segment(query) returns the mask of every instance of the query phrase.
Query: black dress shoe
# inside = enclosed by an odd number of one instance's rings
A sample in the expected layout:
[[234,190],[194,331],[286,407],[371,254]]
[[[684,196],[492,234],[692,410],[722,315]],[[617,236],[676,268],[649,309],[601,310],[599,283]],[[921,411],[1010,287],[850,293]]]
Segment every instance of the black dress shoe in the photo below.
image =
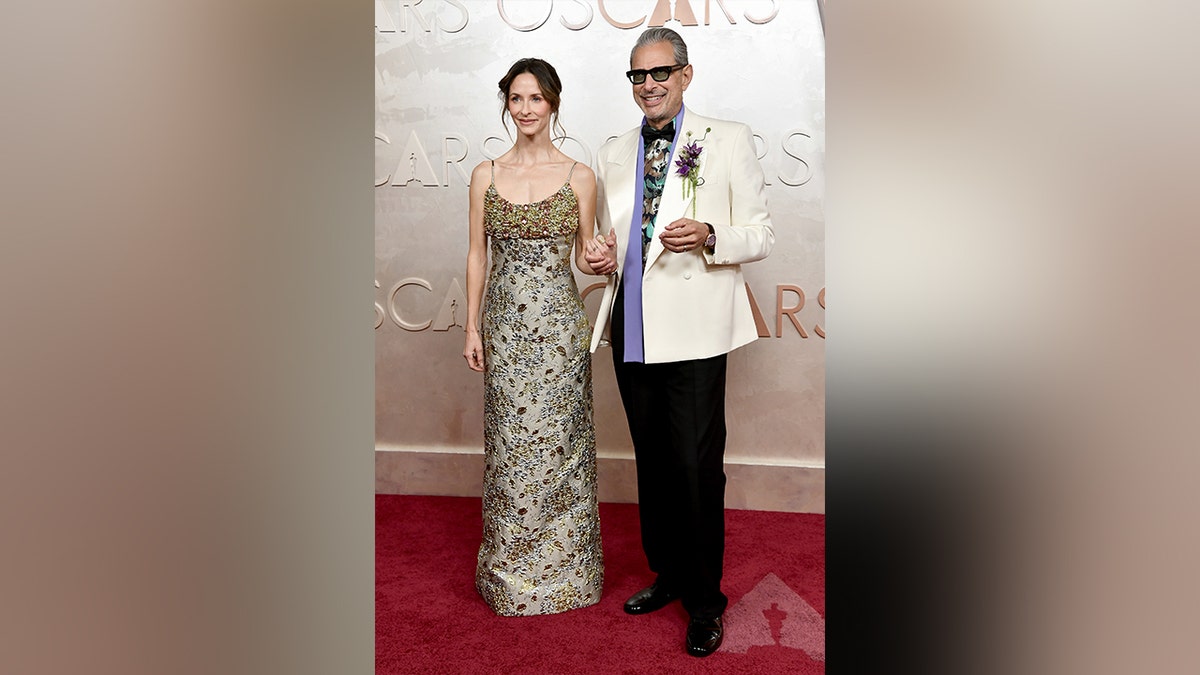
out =
[[710,619],[704,619],[694,618],[690,619],[686,635],[686,646],[688,654],[699,657],[708,656],[718,649],[723,639],[723,627],[721,617]]
[[664,607],[672,601],[678,598],[677,594],[662,587],[656,582],[650,586],[637,592],[624,603],[624,612],[631,614],[643,614],[655,611]]

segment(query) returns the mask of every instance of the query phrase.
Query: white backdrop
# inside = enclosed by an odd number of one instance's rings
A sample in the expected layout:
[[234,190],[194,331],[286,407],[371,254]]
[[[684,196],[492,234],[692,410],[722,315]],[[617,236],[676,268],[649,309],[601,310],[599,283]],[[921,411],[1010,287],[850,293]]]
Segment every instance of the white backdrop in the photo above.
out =
[[[468,218],[468,177],[472,167],[503,152],[512,143],[501,122],[497,82],[516,59],[535,55],[554,64],[563,82],[561,119],[567,133],[561,147],[567,154],[594,166],[595,151],[605,140],[638,124],[641,117],[624,74],[635,37],[652,23],[673,28],[686,40],[695,74],[684,103],[701,114],[746,122],[755,132],[778,242],[769,259],[743,267],[763,320],[758,341],[731,354],[728,395],[730,480],[736,494],[737,465],[824,470],[824,38],[816,0],[792,2],[732,0],[525,0],[492,2],[376,0],[376,439],[380,452],[482,454],[482,381],[461,359]],[[597,436],[601,458],[628,459],[632,452],[607,349],[600,349],[594,361]],[[448,491],[410,470],[386,480],[397,491]],[[586,307],[594,320],[599,292],[586,297]],[[581,290],[600,280],[580,275]],[[787,483],[775,482],[770,490],[788,490]]]

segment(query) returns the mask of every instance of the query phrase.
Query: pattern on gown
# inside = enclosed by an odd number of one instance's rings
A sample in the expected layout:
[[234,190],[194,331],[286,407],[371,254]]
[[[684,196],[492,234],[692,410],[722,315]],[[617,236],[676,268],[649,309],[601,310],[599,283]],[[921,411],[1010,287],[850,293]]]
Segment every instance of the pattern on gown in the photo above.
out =
[[495,613],[509,616],[557,613],[598,603],[604,579],[596,489],[595,433],[593,428],[590,329],[570,264],[578,218],[578,203],[569,182],[549,198],[530,204],[512,204],[499,195],[493,182],[485,193],[485,231],[489,235],[492,264],[485,296],[482,335],[485,357],[483,536],[477,559],[476,588]]

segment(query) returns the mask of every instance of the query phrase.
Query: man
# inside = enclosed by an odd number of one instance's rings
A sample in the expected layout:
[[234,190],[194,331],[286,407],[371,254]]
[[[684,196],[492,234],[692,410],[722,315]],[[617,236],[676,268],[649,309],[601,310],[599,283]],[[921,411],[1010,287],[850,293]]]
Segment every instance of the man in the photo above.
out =
[[[597,155],[597,214],[601,230],[617,245],[619,266],[606,286],[592,340],[592,351],[606,339],[613,347],[614,367],[635,450],[642,543],[655,582],[627,600],[624,611],[635,615],[656,611],[679,597],[690,617],[685,644],[689,654],[706,657],[720,646],[723,636],[722,615],[728,602],[720,587],[724,547],[724,450],[726,435],[724,403],[727,353],[758,338],[740,265],[767,257],[775,241],[764,192],[764,181],[749,128],[742,124],[703,117],[683,107],[683,94],[693,77],[685,43],[674,30],[653,27],[642,33],[631,53],[629,77],[634,100],[644,113],[644,124],[606,143]],[[681,176],[676,161],[682,162],[689,176]]]

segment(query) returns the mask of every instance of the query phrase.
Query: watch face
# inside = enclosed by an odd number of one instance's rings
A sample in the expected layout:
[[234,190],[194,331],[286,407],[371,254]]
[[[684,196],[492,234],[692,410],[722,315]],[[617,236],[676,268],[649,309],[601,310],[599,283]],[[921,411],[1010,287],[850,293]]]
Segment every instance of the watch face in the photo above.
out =
[[707,247],[711,247],[715,246],[716,238],[715,234],[710,234],[705,241],[704,244]]

